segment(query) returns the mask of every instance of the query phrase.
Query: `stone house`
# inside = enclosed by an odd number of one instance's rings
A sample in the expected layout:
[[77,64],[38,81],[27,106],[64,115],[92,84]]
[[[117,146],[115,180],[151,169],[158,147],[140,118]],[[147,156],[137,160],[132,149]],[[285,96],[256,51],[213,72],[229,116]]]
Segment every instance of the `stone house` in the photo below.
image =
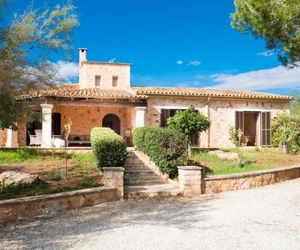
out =
[[175,114],[176,110],[187,109],[191,104],[210,119],[211,125],[210,129],[198,136],[194,136],[192,141],[194,146],[203,147],[224,148],[233,146],[229,140],[228,131],[230,126],[242,129],[244,133],[244,142],[250,146],[271,146],[271,130],[272,119],[279,113],[287,110],[292,97],[288,96],[247,91],[243,90],[232,90],[201,88],[138,87],[132,87],[130,79],[130,64],[124,63],[92,62],[87,60],[87,49],[79,49],[79,84],[69,84],[51,89],[38,91],[23,97],[25,99],[34,99],[39,101],[41,105],[33,105],[33,111],[42,112],[43,119],[39,122],[30,122],[22,121],[18,122],[18,131],[13,131],[9,129],[0,132],[0,146],[14,147],[28,145],[29,141],[29,132],[34,133],[34,129],[41,129],[41,147],[51,147],[51,138],[58,137],[62,134],[64,126],[68,121],[72,122],[71,140],[74,145],[81,146],[89,143],[89,135],[92,128],[96,126],[110,127],[125,138],[129,143],[132,130],[137,127],[144,126],[166,126],[166,119]]

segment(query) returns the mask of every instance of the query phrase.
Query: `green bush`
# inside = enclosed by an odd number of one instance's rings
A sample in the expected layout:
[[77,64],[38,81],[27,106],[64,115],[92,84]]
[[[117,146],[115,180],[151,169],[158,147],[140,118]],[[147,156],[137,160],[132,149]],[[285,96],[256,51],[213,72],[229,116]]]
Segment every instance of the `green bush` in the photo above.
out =
[[177,131],[171,129],[165,128],[158,128],[145,127],[141,128],[136,128],[133,132],[133,142],[136,148],[140,150],[150,157],[151,160],[159,167],[161,172],[168,174],[173,178],[177,173],[177,167],[186,163],[187,157],[187,140],[185,135]]
[[274,146],[278,146],[279,147],[284,145],[285,142],[288,147],[290,152],[294,153],[300,150],[300,116],[295,115],[283,114],[278,116],[273,120],[272,127],[272,141]]
[[106,167],[115,167],[124,166],[127,156],[126,144],[124,139],[119,135],[115,133],[112,129],[108,128],[97,127],[92,129],[91,134],[91,143],[96,159],[97,165],[99,168]]

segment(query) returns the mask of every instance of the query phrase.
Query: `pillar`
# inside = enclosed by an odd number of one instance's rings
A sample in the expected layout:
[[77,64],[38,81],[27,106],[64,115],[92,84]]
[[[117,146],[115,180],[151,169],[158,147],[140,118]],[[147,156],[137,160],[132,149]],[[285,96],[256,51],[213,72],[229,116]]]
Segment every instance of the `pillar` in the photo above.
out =
[[104,185],[108,187],[116,188],[118,196],[120,199],[124,197],[124,173],[125,169],[122,167],[103,167],[102,169],[104,177]]
[[135,128],[140,127],[144,127],[145,123],[145,115],[146,107],[135,107]]
[[12,128],[7,128],[9,129],[6,129],[7,134],[6,139],[6,145],[5,145],[7,148],[11,148],[13,145],[13,132]]
[[51,104],[41,104],[42,110],[42,142],[41,147],[49,148],[51,147],[52,129],[52,113],[53,105]]
[[192,197],[201,195],[202,173],[202,168],[197,166],[179,166],[178,168],[178,172],[179,182],[180,188],[183,193],[184,196]]

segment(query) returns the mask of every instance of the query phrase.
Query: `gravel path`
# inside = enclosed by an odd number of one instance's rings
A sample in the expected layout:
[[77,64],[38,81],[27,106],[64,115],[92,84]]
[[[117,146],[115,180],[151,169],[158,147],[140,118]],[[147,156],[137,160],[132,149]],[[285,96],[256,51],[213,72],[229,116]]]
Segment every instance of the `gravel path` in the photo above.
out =
[[251,190],[231,192],[213,196],[208,196],[197,199],[174,198],[170,199],[153,199],[138,201],[129,201],[113,202],[66,213],[53,218],[42,219],[0,226],[0,249],[127,249],[223,249],[295,249],[300,250],[300,179]]

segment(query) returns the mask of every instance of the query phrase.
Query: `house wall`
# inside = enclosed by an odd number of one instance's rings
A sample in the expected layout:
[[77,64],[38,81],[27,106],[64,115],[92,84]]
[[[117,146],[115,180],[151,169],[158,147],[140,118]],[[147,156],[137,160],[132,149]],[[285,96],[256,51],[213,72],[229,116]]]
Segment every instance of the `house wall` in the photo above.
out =
[[[97,87],[106,88],[112,88],[112,80],[113,76],[118,76],[118,84],[117,88],[126,88],[130,87],[130,64],[122,64],[104,63],[82,62],[79,67],[79,88],[93,88]],[[101,76],[101,81],[100,86],[95,86],[95,78],[96,74]]]
[[[169,97],[161,96],[163,97],[150,97],[148,100],[148,106],[146,112],[145,122],[146,126],[160,126],[160,110],[163,108],[188,108],[191,104],[202,113],[210,118],[211,126],[209,132],[200,134],[200,147],[214,147],[223,148],[233,147],[233,144],[229,141],[228,130],[230,126],[235,126],[235,111],[270,111],[272,120],[278,113],[282,112],[288,108],[289,102],[285,101],[263,101],[254,100],[214,99],[199,98]],[[207,104],[209,100],[209,104]]]
[[59,112],[61,115],[61,130],[64,131],[64,126],[69,120],[72,122],[72,126],[71,135],[89,135],[92,128],[102,126],[102,121],[106,114],[114,114],[118,116],[120,120],[121,134],[123,136],[125,135],[125,131],[133,128],[133,123],[134,119],[133,115],[134,109],[133,107],[129,107],[99,106],[79,106],[75,104],[73,106],[55,105],[53,111],[54,112]]
[[4,147],[6,143],[7,134],[6,130],[2,130],[4,129],[0,130],[0,147]]

